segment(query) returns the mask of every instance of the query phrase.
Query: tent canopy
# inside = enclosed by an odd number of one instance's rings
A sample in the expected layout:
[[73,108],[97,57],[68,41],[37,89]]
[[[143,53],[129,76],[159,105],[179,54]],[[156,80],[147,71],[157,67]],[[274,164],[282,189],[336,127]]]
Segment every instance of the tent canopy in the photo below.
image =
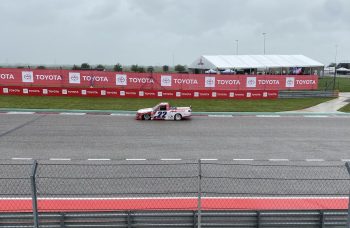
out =
[[350,72],[350,69],[348,69],[343,67],[338,69],[337,70],[337,71]]
[[191,69],[235,69],[270,68],[295,67],[325,67],[322,63],[318,62],[303,55],[203,55],[195,61],[188,67]]

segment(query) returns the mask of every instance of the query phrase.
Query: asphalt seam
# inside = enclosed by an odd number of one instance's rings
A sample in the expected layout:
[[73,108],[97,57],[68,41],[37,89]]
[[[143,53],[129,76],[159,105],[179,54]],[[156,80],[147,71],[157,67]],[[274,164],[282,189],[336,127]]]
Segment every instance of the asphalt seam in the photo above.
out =
[[38,116],[35,118],[25,122],[25,123],[22,124],[3,133],[1,135],[0,133],[0,138],[9,134],[28,125],[44,117],[44,115],[39,115],[41,116]]

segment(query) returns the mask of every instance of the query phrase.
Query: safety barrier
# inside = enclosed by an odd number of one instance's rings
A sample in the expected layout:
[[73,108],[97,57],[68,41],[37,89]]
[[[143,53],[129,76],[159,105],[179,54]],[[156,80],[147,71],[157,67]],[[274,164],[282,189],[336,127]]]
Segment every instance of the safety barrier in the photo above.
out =
[[142,216],[153,215],[158,218],[163,216],[164,220],[160,219],[148,226],[166,227],[172,225],[176,216],[191,215],[185,226],[220,226],[226,224],[238,227],[243,224],[242,217],[246,217],[245,222],[249,223],[254,219],[255,225],[274,224],[279,227],[290,223],[296,226],[303,224],[310,226],[317,224],[337,224],[344,227],[347,214],[350,222],[349,211],[350,163],[334,162],[268,161],[184,161],[131,161],[113,160],[111,161],[43,161],[30,163],[26,161],[3,161],[0,165],[0,216],[14,216],[12,221],[18,221],[21,215],[33,214],[33,222],[36,227],[50,223],[49,217],[54,218],[53,224],[59,219],[62,223],[72,222],[72,216],[77,216],[75,222],[91,223],[94,221],[96,226],[106,223],[108,215],[115,213],[120,215],[120,220],[127,226],[132,221],[142,221]]
[[[86,212],[50,213],[40,213],[39,217],[40,223],[40,227],[62,228],[63,227],[123,227],[127,228],[136,227],[180,227],[189,228],[198,227],[198,211],[117,211],[115,212]],[[290,228],[293,227],[297,228],[304,227],[347,227],[347,210],[341,210],[287,211],[220,211],[217,210],[213,211],[203,211],[201,214],[201,226],[214,228],[219,227],[286,227]],[[0,227],[5,227],[9,228],[13,227],[32,228],[34,223],[33,220],[33,214],[29,213],[0,213]]]
[[339,95],[339,91],[279,91],[278,94],[279,92],[278,98],[301,98],[318,97],[322,97],[337,98]]
[[260,91],[256,90],[244,91],[227,91],[205,90],[170,91],[140,90],[129,90],[106,88],[108,89],[96,88],[70,88],[48,87],[16,87],[0,86],[0,95],[8,95],[31,96],[57,96],[80,97],[95,97],[138,98],[181,98],[218,99],[274,99],[278,97],[278,91]]
[[145,90],[162,91],[182,91],[205,90],[228,91],[271,90],[316,90],[318,87],[318,75],[209,75],[187,74],[157,73],[142,73],[120,72],[94,71],[44,70],[0,68],[0,85],[5,86],[42,87],[58,87],[71,88],[73,87],[86,88],[92,87],[97,88],[112,88],[124,90],[136,90],[141,91]]

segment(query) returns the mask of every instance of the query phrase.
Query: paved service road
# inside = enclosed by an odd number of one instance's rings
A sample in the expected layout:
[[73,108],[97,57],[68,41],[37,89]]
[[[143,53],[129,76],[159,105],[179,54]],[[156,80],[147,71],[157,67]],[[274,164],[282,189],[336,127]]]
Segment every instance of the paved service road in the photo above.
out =
[[178,122],[168,121],[137,121],[131,116],[85,115],[80,116],[47,114],[24,115],[18,114],[14,115],[0,114],[0,154],[2,159],[23,158],[43,159],[56,158],[86,159],[91,158],[108,158],[115,159],[138,158],[154,159],[169,158],[195,159],[204,158],[233,159],[288,159],[292,160],[319,159],[331,160],[350,159],[350,118],[344,117],[314,118],[296,117],[272,117],[268,118],[256,117],[194,117],[190,120]]

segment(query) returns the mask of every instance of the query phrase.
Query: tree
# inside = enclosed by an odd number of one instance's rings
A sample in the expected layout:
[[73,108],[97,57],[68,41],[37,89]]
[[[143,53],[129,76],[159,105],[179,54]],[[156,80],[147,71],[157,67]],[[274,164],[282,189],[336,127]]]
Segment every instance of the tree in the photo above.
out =
[[335,67],[336,64],[335,63],[331,63],[327,66],[330,67]]
[[140,73],[145,73],[145,68],[143,67],[138,67],[138,70],[136,70]]
[[181,72],[185,72],[186,71],[186,67],[182,65],[179,64],[175,66],[175,71],[180,73]]
[[153,66],[149,66],[148,68],[147,66],[147,72],[152,73],[154,70]]
[[74,64],[72,68],[72,70],[80,70],[80,68],[76,65]]
[[138,72],[139,67],[137,66],[139,65],[132,65],[131,67],[131,71],[134,72]]
[[90,65],[87,63],[82,63],[81,66],[81,70],[89,70],[90,69]]
[[163,72],[168,72],[169,70],[169,66],[165,65],[163,65],[162,68]]
[[46,69],[46,67],[41,65],[42,66],[37,66],[36,69]]
[[113,67],[114,71],[118,72],[122,72],[123,70],[122,66],[120,65],[122,64],[116,63],[118,64],[114,65],[114,69]]
[[101,64],[100,64],[96,66],[96,70],[99,71],[104,71],[105,69],[105,67]]

